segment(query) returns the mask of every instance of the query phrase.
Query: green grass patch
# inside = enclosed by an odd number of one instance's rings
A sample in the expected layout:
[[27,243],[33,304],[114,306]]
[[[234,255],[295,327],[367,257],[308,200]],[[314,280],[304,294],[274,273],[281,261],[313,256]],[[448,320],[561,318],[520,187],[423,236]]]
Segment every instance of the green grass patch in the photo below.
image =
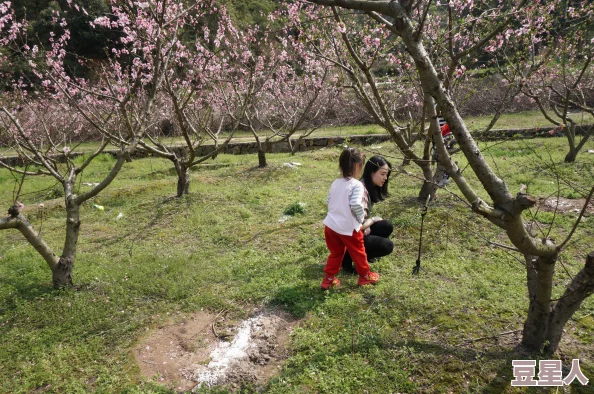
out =
[[[463,342],[521,328],[527,309],[526,274],[518,256],[488,245],[482,237],[507,245],[505,234],[464,207],[455,196],[443,191],[429,209],[424,225],[421,275],[410,275],[418,254],[421,210],[415,199],[421,186],[418,179],[394,172],[390,185],[390,198],[374,207],[374,214],[393,221],[395,252],[373,265],[383,278],[376,287],[357,289],[355,276],[341,275],[342,289],[323,293],[319,288],[327,253],[321,222],[326,214],[325,199],[329,186],[338,173],[338,148],[298,154],[302,166],[294,170],[281,164],[294,158],[287,154],[269,154],[270,167],[259,170],[255,156],[220,155],[215,163],[226,165],[197,167],[191,174],[190,195],[175,200],[176,179],[167,161],[152,158],[128,162],[111,186],[82,208],[81,235],[74,275],[77,290],[51,290],[51,275],[45,263],[16,230],[0,232],[0,392],[113,393],[170,393],[157,382],[141,377],[130,351],[147,331],[174,317],[204,309],[216,312],[226,308],[234,318],[247,318],[254,306],[267,305],[280,308],[302,320],[290,338],[290,357],[266,389],[270,393],[455,392],[511,392],[511,360],[527,358],[515,350],[519,338],[513,335],[471,342]],[[526,183],[530,194],[542,198],[556,194],[558,179],[563,198],[582,197],[594,181],[594,155],[581,154],[576,164],[562,164],[566,148],[563,138],[481,144],[484,155],[514,194]],[[561,350],[566,359],[581,358],[584,374],[594,380],[592,317],[594,302],[588,298],[568,324]],[[592,246],[594,219],[586,217],[561,259],[564,267],[556,271],[554,296],[559,296],[570,279],[578,272]],[[58,253],[63,243],[64,211],[58,205],[41,215],[31,210],[29,219]],[[560,242],[570,231],[577,214],[531,211],[544,233],[555,219],[550,235]],[[31,207],[56,197],[53,179],[28,177],[24,185],[22,202]],[[79,187],[86,191],[85,182],[98,182],[108,171],[114,160],[106,156],[88,168]],[[0,199],[7,208],[12,198],[14,179],[4,170],[0,170]],[[306,202],[307,210],[280,222],[284,213],[297,202]],[[388,143],[379,151],[396,165],[401,155]],[[481,190],[463,157],[455,157],[471,184]],[[200,392],[228,392],[225,388],[204,389]],[[104,212],[92,209],[93,203],[105,206]],[[420,177],[419,170],[409,165],[408,170]],[[551,175],[554,167],[561,178]],[[242,392],[252,392],[248,384]],[[451,192],[461,195],[454,185]]]

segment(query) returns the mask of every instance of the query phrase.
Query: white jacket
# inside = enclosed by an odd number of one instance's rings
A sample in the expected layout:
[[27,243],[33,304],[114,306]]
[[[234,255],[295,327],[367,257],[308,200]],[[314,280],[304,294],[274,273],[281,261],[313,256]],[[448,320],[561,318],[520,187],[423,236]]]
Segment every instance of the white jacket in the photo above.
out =
[[350,236],[355,231],[359,231],[364,219],[364,211],[365,207],[364,198],[365,190],[364,186],[359,180],[352,178],[338,178],[332,184],[327,199],[328,213],[323,223],[337,233]]

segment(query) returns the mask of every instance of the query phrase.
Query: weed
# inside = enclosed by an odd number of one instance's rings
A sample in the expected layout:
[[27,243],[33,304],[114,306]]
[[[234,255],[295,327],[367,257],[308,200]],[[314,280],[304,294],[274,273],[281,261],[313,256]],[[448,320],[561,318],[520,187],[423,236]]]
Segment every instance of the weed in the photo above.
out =
[[294,216],[298,214],[302,215],[305,214],[305,204],[302,202],[295,202],[290,205],[283,211],[284,215]]

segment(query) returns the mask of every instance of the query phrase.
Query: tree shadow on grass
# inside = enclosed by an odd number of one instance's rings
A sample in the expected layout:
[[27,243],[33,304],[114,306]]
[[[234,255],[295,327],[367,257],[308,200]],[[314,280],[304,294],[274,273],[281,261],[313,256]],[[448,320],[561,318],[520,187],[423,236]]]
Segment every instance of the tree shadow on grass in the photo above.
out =
[[318,282],[311,280],[321,278],[322,272],[321,265],[317,263],[301,264],[301,270],[298,276],[300,280],[296,283],[288,283],[280,287],[278,291],[269,299],[269,304],[281,307],[292,315],[297,318],[302,318],[306,316],[308,312],[324,302],[326,296],[320,287]]
[[[482,363],[494,364],[495,368],[490,371],[496,376],[489,378],[482,376],[484,383],[480,388],[480,393],[485,394],[514,393],[555,393],[560,392],[557,387],[512,387],[510,381],[514,380],[512,360],[533,360],[540,355],[528,351],[519,344],[514,347],[496,346],[493,350],[482,348],[475,348],[456,346],[449,346],[441,343],[420,341],[414,339],[398,341],[389,345],[389,349],[401,350],[404,355],[416,356],[430,362],[432,355],[441,365],[437,367],[439,371],[451,371],[450,382],[454,384],[461,383],[462,378],[466,380],[464,366],[476,365]],[[575,381],[571,386],[571,393],[594,393],[594,388],[590,386],[583,386]],[[476,375],[477,371],[484,374],[485,368],[480,365],[468,371],[467,379],[482,378]],[[435,387],[435,392],[440,392],[448,386]],[[564,362],[563,377],[570,371],[565,370],[566,362]],[[427,370],[435,368],[434,363],[427,366]],[[420,370],[420,375],[425,375],[426,371]],[[434,373],[429,370],[429,376]],[[479,392],[476,388],[473,392]],[[534,378],[538,379],[536,373]]]
[[[52,275],[50,270],[48,268],[46,282],[38,282],[36,275],[33,280],[24,276],[19,276],[18,278],[10,277],[0,277],[0,287],[9,288],[13,289],[11,297],[7,296],[4,300],[0,300],[0,315],[9,309],[13,309],[10,305],[14,306],[16,299],[31,301],[41,297],[52,295],[60,291],[53,288],[52,283]],[[2,304],[7,305],[7,307],[3,307]]]
[[[512,349],[506,350],[499,347],[493,350],[475,349],[467,347],[456,347],[434,342],[427,342],[414,339],[412,340],[403,340],[393,343],[388,347],[412,358],[421,358],[427,361],[426,369],[433,369],[435,362],[441,362],[437,369],[449,374],[441,376],[442,382],[426,382],[443,385],[434,389],[439,390],[445,386],[458,384],[461,386],[466,373],[463,366],[474,365],[487,362],[492,363],[502,363],[497,369],[496,376],[481,388],[481,392],[493,394],[506,392],[509,388],[513,378],[511,360],[516,359],[527,359],[528,355],[519,349]],[[421,376],[426,376],[427,372],[422,370],[423,364],[419,363],[422,369],[418,371]],[[476,370],[469,370],[470,380]]]
[[270,299],[269,304],[280,306],[296,318],[304,318],[308,312],[324,302],[325,296],[318,284],[306,283],[302,283],[294,286],[290,285],[281,287],[274,296]]
[[[458,389],[463,390],[474,388],[476,392],[487,394],[511,392],[548,392],[541,387],[533,391],[527,391],[522,388],[516,389],[510,386],[513,379],[512,360],[534,359],[534,356],[519,347],[500,345],[492,348],[463,346],[456,346],[414,338],[408,339],[386,337],[378,333],[368,333],[359,335],[359,331],[352,331],[358,334],[354,337],[345,338],[344,345],[332,350],[332,357],[362,357],[366,359],[377,350],[395,353],[400,360],[395,361],[395,369],[407,364],[412,365],[412,369],[404,370],[405,379],[415,378],[418,389],[424,392],[445,392]],[[315,263],[310,261],[309,263],[299,262],[300,270],[296,283],[286,283],[270,298],[269,303],[285,310],[298,319],[307,317],[308,313],[317,309],[326,302],[329,292],[322,291],[319,287],[323,266],[322,262]],[[323,348],[313,349],[309,357],[310,362],[293,366],[283,374],[287,377],[298,378],[313,364],[324,364],[328,355]],[[355,291],[356,281],[350,281],[348,275],[341,274],[342,285],[340,289],[330,291],[346,292]],[[593,392],[589,387],[572,387],[572,392],[584,393]],[[368,359],[373,366],[374,360]]]
[[168,196],[162,198],[151,210],[152,214],[144,226],[140,228],[136,227],[131,228],[126,231],[119,232],[115,235],[102,238],[96,240],[103,246],[110,246],[121,243],[123,241],[133,241],[135,242],[142,241],[148,238],[152,235],[149,230],[163,223],[164,218],[166,218],[171,211],[171,205],[172,203],[191,205],[192,203],[191,199],[186,197],[178,198],[174,196]]

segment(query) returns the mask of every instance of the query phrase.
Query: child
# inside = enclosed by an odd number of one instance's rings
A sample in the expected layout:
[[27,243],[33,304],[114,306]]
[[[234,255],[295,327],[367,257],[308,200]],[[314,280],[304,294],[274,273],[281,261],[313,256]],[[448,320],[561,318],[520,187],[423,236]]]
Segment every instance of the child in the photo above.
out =
[[327,199],[328,213],[324,221],[325,229],[325,240],[330,253],[324,270],[326,274],[321,284],[324,290],[341,285],[339,280],[335,276],[340,270],[345,252],[348,250],[359,276],[358,285],[376,284],[379,279],[379,274],[370,271],[364,246],[364,239],[361,227],[364,220],[365,210],[367,203],[365,196],[365,189],[363,185],[358,179],[361,174],[364,158],[357,148],[345,148],[341,154],[339,160],[339,166],[342,172],[342,177],[335,180],[331,186]]

